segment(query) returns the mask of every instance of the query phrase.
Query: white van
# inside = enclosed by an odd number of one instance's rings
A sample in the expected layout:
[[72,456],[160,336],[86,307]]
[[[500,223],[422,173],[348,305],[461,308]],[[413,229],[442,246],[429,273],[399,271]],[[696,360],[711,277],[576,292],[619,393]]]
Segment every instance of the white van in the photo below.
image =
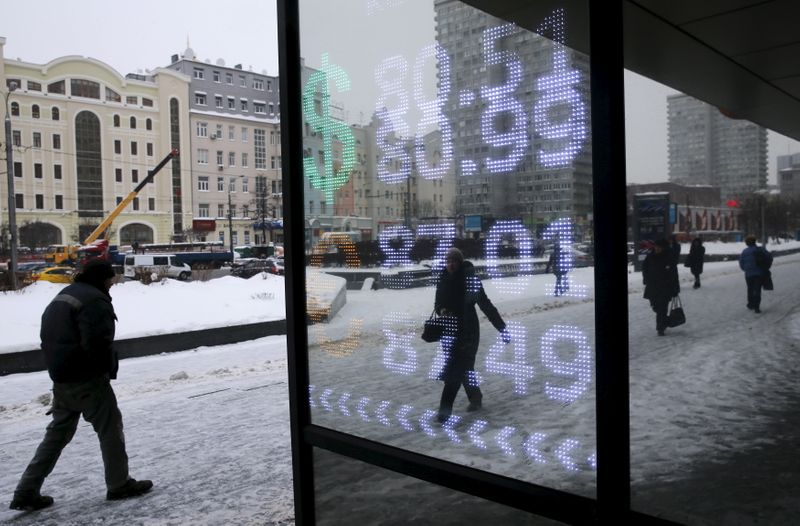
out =
[[149,274],[154,273],[159,276],[164,276],[184,280],[188,279],[191,275],[191,267],[184,263],[179,262],[175,254],[132,254],[126,255],[124,263],[124,276],[128,278],[135,279],[145,272]]

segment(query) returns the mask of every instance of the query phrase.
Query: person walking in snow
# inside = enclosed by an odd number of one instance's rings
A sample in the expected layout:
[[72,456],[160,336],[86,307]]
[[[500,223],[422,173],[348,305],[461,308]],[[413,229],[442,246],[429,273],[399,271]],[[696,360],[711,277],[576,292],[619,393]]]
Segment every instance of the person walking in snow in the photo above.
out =
[[53,505],[53,498],[40,493],[44,481],[54,468],[62,451],[74,436],[81,416],[92,425],[98,436],[104,465],[108,500],[117,500],[140,495],[150,490],[153,484],[148,480],[135,480],[129,476],[122,418],[110,380],[117,378],[118,360],[113,347],[116,317],[109,292],[115,276],[113,268],[107,261],[93,260],[86,264],[80,273],[75,276],[74,283],[65,288],[52,300],[43,313],[40,333],[41,345],[49,375],[53,381],[52,420],[47,427],[45,435],[17,485],[10,508],[16,510],[33,511]]
[[668,311],[670,300],[679,294],[680,289],[676,266],[676,260],[667,240],[662,238],[657,241],[652,250],[646,257],[642,265],[642,273],[644,288],[644,298],[649,300],[651,307],[656,314],[656,328],[659,336],[663,336],[667,327]]
[[487,296],[471,262],[465,261],[462,252],[456,248],[451,248],[447,254],[445,267],[441,275],[436,289],[434,309],[439,316],[451,316],[455,322],[446,330],[442,342],[447,357],[439,379],[444,381],[437,421],[444,422],[451,416],[453,404],[462,384],[469,400],[467,411],[476,411],[482,407],[482,393],[478,385],[474,372],[474,365],[479,343],[479,322],[475,308],[477,304],[495,328],[501,332],[504,343],[510,343],[510,336],[506,329],[506,325],[495,307]]
[[740,269],[744,270],[747,288],[747,308],[754,311],[756,313],[760,313],[761,291],[764,281],[770,274],[769,267],[770,269],[774,257],[762,246],[760,247],[756,245],[757,238],[752,235],[748,235],[745,239],[746,247],[741,254],[739,260]]
[[560,243],[556,241],[553,246],[553,250],[550,255],[545,271],[546,273],[550,273],[551,269],[556,278],[554,293],[556,297],[563,295],[568,291],[568,284],[567,275],[570,269],[567,253],[561,247]]
[[693,288],[696,289],[701,287],[700,276],[703,271],[705,248],[700,237],[697,237],[692,240],[689,253],[685,261],[684,266],[689,268],[695,279]]

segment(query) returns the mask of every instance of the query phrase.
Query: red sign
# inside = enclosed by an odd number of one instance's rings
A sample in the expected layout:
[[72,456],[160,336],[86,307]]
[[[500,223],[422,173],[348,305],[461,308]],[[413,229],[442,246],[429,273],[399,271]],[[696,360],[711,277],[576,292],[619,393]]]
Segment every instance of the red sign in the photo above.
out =
[[192,230],[198,232],[208,232],[216,230],[216,221],[213,219],[193,219],[192,224]]

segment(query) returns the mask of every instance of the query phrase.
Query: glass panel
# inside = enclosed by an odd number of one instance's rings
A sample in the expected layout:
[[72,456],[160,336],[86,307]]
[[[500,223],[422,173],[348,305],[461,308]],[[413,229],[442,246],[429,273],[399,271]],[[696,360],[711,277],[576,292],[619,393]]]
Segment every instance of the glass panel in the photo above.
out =
[[[569,21],[565,11],[544,9],[528,30],[455,1],[334,3],[310,0],[301,2],[305,207],[308,272],[310,395],[313,423],[489,471],[593,497],[595,468],[594,322],[588,57],[565,46]],[[427,343],[419,336],[435,304],[447,324],[441,341]]]
[[[800,463],[793,451],[800,438],[797,422],[796,350],[798,339],[800,291],[796,269],[800,256],[798,194],[781,178],[799,168],[800,144],[743,119],[732,118],[719,108],[629,72],[626,76],[629,202],[631,258],[637,260],[630,275],[629,308],[632,506],[636,510],[688,524],[789,524],[797,521]],[[676,280],[664,267],[674,266],[687,323],[665,329],[664,337],[657,336],[657,316],[651,303],[664,309],[674,291],[659,294],[660,283]],[[756,247],[765,246],[775,259],[769,271],[775,290],[763,290],[762,274],[744,239],[753,234]],[[675,235],[675,261],[649,254],[655,240]],[[748,281],[761,300],[748,296]]]
[[411,524],[461,525],[466,524],[488,524],[530,526],[555,526],[563,523],[529,514],[509,507],[390,471],[321,449],[314,449],[316,525],[371,524],[405,526]]

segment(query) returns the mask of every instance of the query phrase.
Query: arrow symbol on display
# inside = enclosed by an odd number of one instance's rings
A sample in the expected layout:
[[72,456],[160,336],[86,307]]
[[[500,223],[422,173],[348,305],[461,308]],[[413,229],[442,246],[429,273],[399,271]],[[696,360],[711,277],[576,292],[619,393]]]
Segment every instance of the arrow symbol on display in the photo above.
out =
[[447,434],[451,441],[456,443],[460,443],[461,441],[456,432],[454,428],[458,423],[461,419],[461,417],[455,415],[451,415],[443,424],[443,431]]
[[565,468],[574,471],[579,471],[577,464],[574,460],[571,455],[572,450],[576,448],[579,444],[578,440],[570,439],[566,439],[556,448],[555,452],[557,457]]
[[345,392],[339,399],[337,405],[342,414],[346,416],[350,416],[350,412],[346,405],[345,405],[351,396],[349,392]]
[[533,460],[542,464],[548,463],[546,459],[538,448],[540,443],[546,438],[546,434],[542,433],[532,433],[526,440],[523,446],[528,456]]
[[487,446],[485,442],[479,435],[487,426],[489,424],[485,421],[481,420],[476,420],[472,424],[467,431],[467,434],[471,440],[474,445],[482,449],[486,449]]
[[329,396],[333,393],[333,389],[327,388],[329,389],[325,389],[319,399],[320,402],[324,409],[328,411],[332,411],[332,407],[328,399]]
[[392,402],[384,400],[385,401],[381,401],[376,412],[376,415],[379,422],[386,426],[391,426],[391,422],[387,417],[385,412],[391,403]]
[[512,447],[508,441],[509,437],[515,433],[516,428],[511,426],[506,426],[497,434],[496,438],[496,442],[501,449],[508,455],[515,456],[515,454]]
[[436,412],[432,410],[427,410],[420,416],[419,420],[421,429],[430,437],[436,437],[436,431],[431,427],[430,421],[436,414]]
[[359,401],[357,405],[357,413],[361,416],[364,421],[369,421],[370,419],[365,410],[366,405],[370,402],[370,397],[362,397]]
[[397,414],[397,419],[400,424],[405,430],[410,431],[415,431],[413,426],[408,419],[408,413],[414,408],[409,405],[405,405],[400,408]]

